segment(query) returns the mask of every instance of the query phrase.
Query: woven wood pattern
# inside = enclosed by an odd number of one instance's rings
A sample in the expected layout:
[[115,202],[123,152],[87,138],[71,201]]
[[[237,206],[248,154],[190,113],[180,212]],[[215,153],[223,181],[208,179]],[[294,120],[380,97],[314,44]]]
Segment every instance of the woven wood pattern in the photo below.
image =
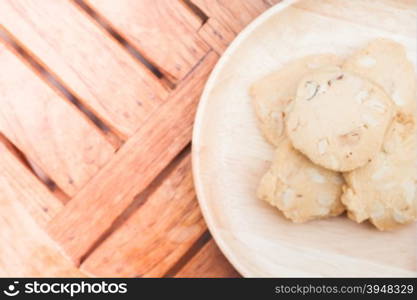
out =
[[59,276],[184,277],[235,277],[239,275],[223,256],[208,232],[197,203],[191,175],[190,146],[194,116],[201,92],[208,76],[223,51],[244,26],[278,0],[271,0],[151,0],[2,0],[0,4],[0,241],[0,276]]

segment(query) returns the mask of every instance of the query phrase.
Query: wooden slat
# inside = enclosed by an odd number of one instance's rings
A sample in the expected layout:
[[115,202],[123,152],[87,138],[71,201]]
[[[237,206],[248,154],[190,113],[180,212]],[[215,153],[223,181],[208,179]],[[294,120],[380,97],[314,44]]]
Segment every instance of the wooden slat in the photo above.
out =
[[208,52],[209,48],[204,42],[196,33],[196,32],[201,25],[202,21],[188,9],[178,0],[87,0],[86,2],[109,21],[118,31],[148,59],[158,67],[162,72],[175,80],[183,78],[198,61]]
[[131,136],[151,112],[167,95],[167,91],[152,73],[132,57],[112,38],[98,25],[93,22],[81,9],[69,0],[42,0],[42,5],[36,0],[2,0],[0,4],[0,22],[19,40],[58,76],[62,79],[72,92],[82,98],[85,104],[122,135]]
[[68,195],[72,196],[99,170],[102,165],[108,161],[113,152],[113,148],[98,130],[79,113],[75,108],[60,97],[26,65],[0,42],[0,102],[1,106],[0,115],[0,131],[33,161],[47,173]]
[[151,119],[131,138],[125,143],[113,158],[90,182],[51,222],[49,228],[50,233],[63,247],[68,254],[78,263],[83,256],[100,236],[109,228],[114,220],[129,204],[135,195],[144,189],[190,140],[196,105],[205,82],[212,68],[218,57],[215,53],[210,52],[168,99],[155,116]]
[[242,29],[256,17],[271,6],[281,2],[281,0],[264,0],[238,1],[234,0],[230,1],[223,0],[219,1],[197,0],[192,0],[193,3],[201,8],[206,13],[211,17],[206,22],[199,30],[199,35],[219,54],[223,52]]
[[230,29],[218,21],[214,18],[210,18],[199,30],[199,34],[219,55],[223,52],[234,38],[236,34]]
[[[10,183],[9,178],[0,175],[0,230],[0,277],[85,277],[86,275],[78,270],[59,250],[52,240],[48,237],[44,230],[40,228],[26,211],[24,206],[16,198],[15,191],[3,188]],[[33,196],[38,199],[43,195],[38,190],[34,190],[33,184],[31,182],[28,190],[21,193],[28,195],[31,190],[39,194]],[[26,182],[20,178],[21,182],[12,181],[17,184],[14,188],[23,187]],[[8,171],[13,163],[9,162]]]
[[0,135],[0,189],[7,199],[12,199],[21,202],[36,222],[42,226],[45,226],[51,218],[53,218],[56,214],[63,206],[60,200],[55,198],[47,188],[23,165],[2,140]]
[[247,24],[272,5],[268,1],[258,0],[219,0],[215,1],[207,0],[190,0],[205,12],[208,16],[216,19],[216,20],[230,28],[235,34],[239,33]]
[[264,3],[265,1],[268,5],[272,6],[277,4],[283,0],[264,0]]
[[202,234],[207,229],[200,212],[193,188],[190,154],[188,154],[171,173],[167,179],[158,187],[140,208],[134,212],[128,220],[93,252],[82,265],[82,269],[96,276],[137,277],[160,277],[177,262],[180,258]]
[[213,239],[206,243],[192,259],[175,275],[175,277],[186,278],[190,277],[199,278],[235,278],[240,277],[239,273],[238,273],[223,255]]

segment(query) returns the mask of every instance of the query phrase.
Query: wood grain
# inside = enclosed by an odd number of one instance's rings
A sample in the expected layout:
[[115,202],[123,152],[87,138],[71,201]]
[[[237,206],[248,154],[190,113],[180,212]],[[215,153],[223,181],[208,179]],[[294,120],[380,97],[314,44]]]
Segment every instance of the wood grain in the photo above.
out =
[[0,111],[0,131],[55,181],[61,189],[71,196],[75,194],[109,159],[113,152],[113,148],[105,139],[102,134],[71,105],[59,96],[26,65],[0,42],[0,65],[2,69],[0,73],[0,103],[2,107]]
[[188,154],[162,183],[147,199],[143,199],[144,204],[131,215],[129,219],[124,222],[122,226],[100,245],[87,259],[82,265],[82,269],[99,276],[134,277],[160,277],[177,262],[180,258],[202,234],[206,228],[195,197],[192,180],[190,155]]
[[12,152],[13,150],[7,147],[0,135],[0,188],[7,199],[12,199],[15,201],[19,201],[27,210],[33,218],[40,226],[44,227],[56,214],[63,206],[60,200],[56,199],[46,187],[40,182],[36,178],[19,160]]
[[213,239],[212,239],[204,245],[199,251],[175,276],[179,278],[236,278],[240,277],[240,276],[230,263],[229,263],[220,250]]
[[122,0],[118,1],[108,0],[87,0],[86,2],[109,21],[118,31],[148,59],[157,66],[160,71],[175,81],[184,77],[191,69],[208,51],[209,47],[196,33],[203,22],[178,0]]
[[265,3],[271,6],[275,5],[281,2],[282,1],[284,0],[264,0],[264,2],[267,2]]
[[265,10],[270,7],[271,3],[261,0],[252,0],[248,1],[234,0],[220,0],[216,1],[206,0],[190,0],[196,5],[202,9],[208,16],[216,19],[216,20],[232,30],[236,34],[240,32],[246,25]]
[[0,22],[56,75],[61,78],[68,88],[76,95],[93,111],[109,125],[123,136],[131,136],[149,115],[161,102],[167,95],[167,90],[151,72],[132,57],[112,38],[100,26],[96,24],[72,2],[67,0],[43,0],[41,6],[37,0],[6,0],[0,2]]
[[[127,141],[116,153],[96,127],[58,92],[19,58],[0,44],[0,67],[7,67],[0,75],[0,101],[8,101],[0,112],[0,244],[0,276],[132,276],[157,277],[175,273],[177,277],[239,277],[212,240],[200,247],[209,237],[194,195],[189,150],[181,151],[190,141],[196,105],[208,75],[218,58],[238,32],[253,18],[277,0],[223,1],[195,0],[209,16],[208,20],[197,16],[182,0],[84,0],[90,6],[164,75],[161,81],[129,53],[93,18],[71,0],[0,0],[0,22],[28,52],[37,61],[122,139]],[[66,204],[44,186],[1,140],[3,128],[10,140],[22,150],[40,178],[47,181],[50,176],[73,199]],[[174,82],[174,91],[168,91],[165,77]]]
[[186,79],[170,96],[154,118],[148,120],[133,137],[128,140],[111,160],[90,182],[51,222],[49,228],[50,233],[76,263],[80,263],[80,259],[110,226],[115,219],[129,204],[135,195],[144,189],[190,140],[192,127],[196,105],[207,77],[218,57],[215,53],[210,52]]
[[214,18],[209,18],[207,22],[200,28],[198,32],[201,37],[219,54],[223,53],[235,36],[235,33],[230,29],[218,21]]
[[[43,230],[35,222],[25,208],[28,202],[23,203],[15,200],[20,199],[31,191],[39,193],[39,189],[35,189],[32,180],[16,183],[16,177],[14,181],[15,188],[22,187],[26,182],[28,189],[27,191],[22,191],[22,195],[15,195],[16,191],[9,188],[3,189],[11,183],[10,179],[1,175],[0,180],[0,245],[0,277],[85,277],[88,275],[75,268],[71,261],[62,254],[59,249]],[[39,200],[45,193],[40,192],[35,198]],[[8,171],[12,163],[10,161]],[[30,208],[32,214],[34,210]]]

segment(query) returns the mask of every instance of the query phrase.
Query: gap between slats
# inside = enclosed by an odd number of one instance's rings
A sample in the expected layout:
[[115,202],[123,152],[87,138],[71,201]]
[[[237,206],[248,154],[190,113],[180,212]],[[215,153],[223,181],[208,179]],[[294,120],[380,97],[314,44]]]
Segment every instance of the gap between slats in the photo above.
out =
[[65,204],[71,199],[65,192],[61,190],[55,182],[46,174],[44,170],[43,170],[33,162],[29,160],[23,152],[0,132],[0,143],[3,143],[17,159],[17,160],[21,162],[23,166],[27,168],[38,180],[50,190],[52,194],[64,204]]
[[94,252],[100,245],[104,241],[114,232],[118,230],[129,217],[142,206],[161,184],[166,179],[170,176],[170,175],[183,160],[187,155],[190,155],[191,149],[191,143],[189,143],[158,175],[142,192],[135,196],[133,200],[130,204],[115,220],[112,224],[97,240],[84,255],[80,259],[80,265],[87,259],[90,254]]
[[182,257],[172,266],[171,267],[162,277],[169,277],[167,278],[173,277],[195,256],[210,240],[212,238],[210,233],[207,228],[205,231],[194,243]]
[[181,0],[181,3],[195,15],[201,20],[201,27],[208,21],[209,17],[205,14],[203,10],[201,10],[198,6],[191,2],[191,0]]
[[162,84],[170,89],[175,89],[176,85],[172,80],[166,76],[150,61],[135,47],[124,38],[122,33],[118,32],[105,17],[100,14],[86,3],[82,0],[70,0],[73,2],[92,19],[100,26],[114,39],[136,60],[143,65],[155,76],[160,80]]
[[42,64],[38,58],[32,53],[7,30],[7,29],[0,25],[0,38],[4,41],[6,46],[31,67],[44,81],[73,105],[85,116],[88,121],[93,124],[114,147],[117,150],[123,143],[123,137],[102,120],[86,105],[70,91],[70,89],[65,86],[52,71]]
[[[213,52],[209,52],[193,71],[170,96],[160,110],[158,116],[151,122],[146,123],[136,134],[127,141],[114,157],[66,207],[50,223],[48,229],[49,233],[62,247],[78,266],[86,252],[91,252],[92,246],[114,222],[129,206],[136,195],[145,189],[166,166],[191,140],[191,127],[197,101],[209,72],[219,57]],[[73,214],[92,217],[87,224],[84,218],[80,223],[68,217]],[[100,207],[101,199],[109,198],[109,203],[115,206],[111,208]],[[95,184],[101,184],[99,191],[90,187]],[[162,148],[154,146],[158,141]],[[80,230],[86,234],[77,234]],[[144,181],[135,183],[140,178]],[[123,171],[124,167],[132,168]],[[175,133],[170,128],[175,128]],[[153,153],[154,149],[159,153]],[[153,170],[149,165],[153,164]],[[140,174],[147,171],[147,174]],[[145,154],[150,154],[147,158]],[[111,175],[107,176],[108,171]]]
[[[138,194],[128,208],[117,218],[108,231],[106,231],[81,260],[82,264],[95,251],[100,248],[100,245],[112,234],[116,232],[147,202],[147,200],[151,198],[156,191],[177,169],[190,153],[191,144],[188,144],[165,168],[144,191]],[[207,228],[206,228],[196,239],[190,246],[186,252],[182,254],[180,258],[178,258],[176,262],[172,264],[168,270],[161,275],[161,277],[175,277],[177,273],[181,271],[205,246],[212,238]],[[135,277],[143,277],[139,274],[132,276]]]

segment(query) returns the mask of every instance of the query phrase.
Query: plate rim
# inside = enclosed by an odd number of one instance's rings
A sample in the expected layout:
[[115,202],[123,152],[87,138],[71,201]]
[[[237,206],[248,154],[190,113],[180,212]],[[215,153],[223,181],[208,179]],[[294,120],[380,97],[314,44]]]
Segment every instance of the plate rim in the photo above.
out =
[[201,144],[200,140],[202,136],[201,132],[203,124],[203,117],[208,101],[210,92],[213,88],[216,81],[222,69],[232,54],[249,35],[257,28],[274,16],[279,13],[301,0],[283,0],[283,1],[271,7],[258,16],[251,22],[239,33],[221,56],[210,74],[208,79],[205,84],[196,112],[192,136],[192,149],[191,153],[192,169],[192,173],[197,199],[205,221],[210,232],[216,243],[227,259],[240,274],[244,277],[255,277],[245,267],[241,265],[238,259],[217,230],[208,208],[206,204],[208,200],[205,196],[203,192],[204,187],[200,177],[201,171],[201,167],[198,159],[199,151]]

